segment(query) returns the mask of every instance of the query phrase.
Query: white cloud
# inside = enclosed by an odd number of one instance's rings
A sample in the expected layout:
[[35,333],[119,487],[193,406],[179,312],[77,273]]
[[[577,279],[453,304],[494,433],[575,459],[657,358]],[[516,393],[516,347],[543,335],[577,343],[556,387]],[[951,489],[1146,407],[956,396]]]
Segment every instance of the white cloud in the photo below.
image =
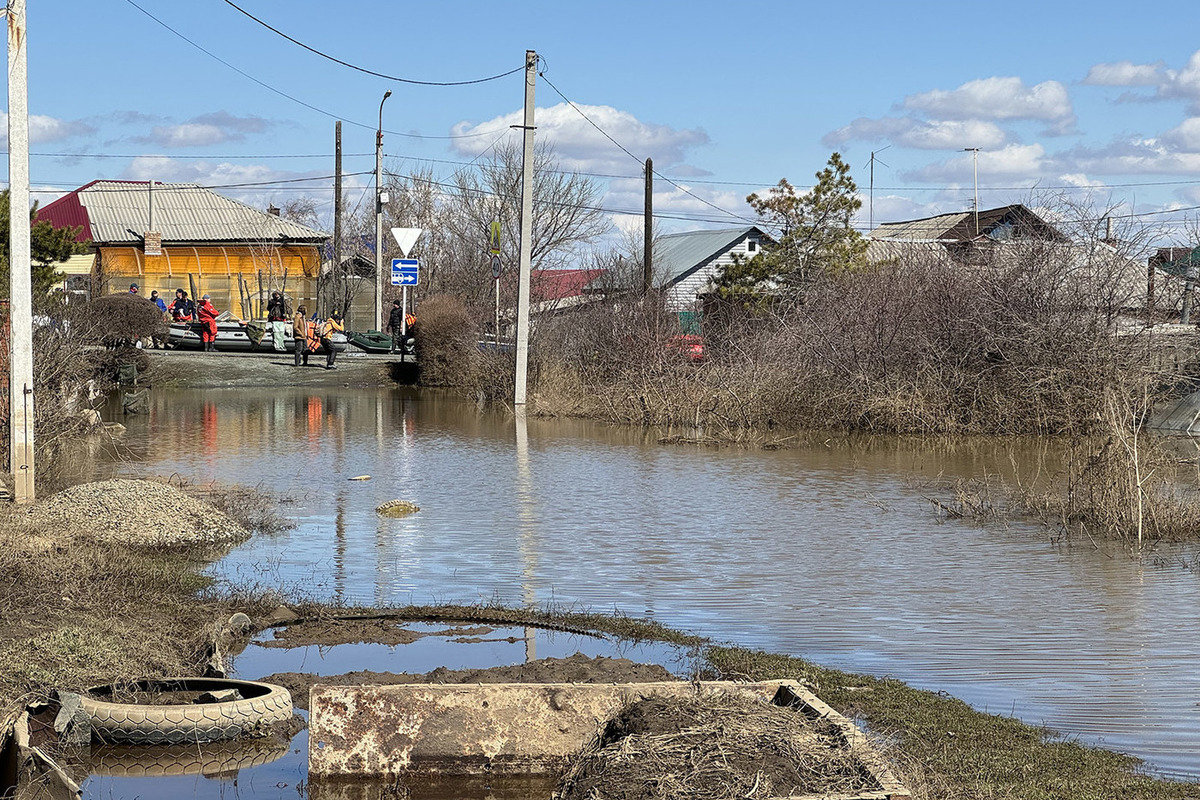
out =
[[133,141],[151,144],[168,149],[207,146],[245,139],[247,134],[262,132],[272,125],[269,121],[256,116],[238,117],[223,111],[219,111],[196,117],[182,124],[154,126],[148,135],[137,138]]
[[227,141],[230,137],[217,126],[192,123],[185,123],[180,125],[170,126],[157,126],[153,128],[148,136],[138,140],[151,143],[166,148],[198,147],[216,144]]
[[[1027,145],[1011,144],[999,150],[978,152],[978,167],[981,183],[1000,177],[1030,179],[1045,175],[1053,162],[1046,158],[1045,149],[1040,143]],[[972,181],[974,168],[972,154],[964,154],[939,163],[932,164],[904,174],[905,178],[921,182],[957,182]]]
[[1105,182],[1087,177],[1085,173],[1066,173],[1059,176],[1059,180],[1062,184],[1082,188],[1104,188],[1108,186]]
[[[537,136],[552,144],[564,169],[590,172],[615,172],[629,175],[637,171],[638,163],[598,130],[597,126],[640,159],[652,157],[657,171],[685,167],[687,150],[709,143],[709,136],[701,129],[681,130],[667,126],[642,122],[630,113],[607,106],[577,105],[595,123],[595,127],[571,106],[564,103],[536,111]],[[511,125],[523,125],[523,112],[518,110],[482,123],[459,122],[451,130],[452,135],[461,136],[493,131],[502,136]],[[487,148],[495,141],[494,137],[476,136],[469,139],[454,139],[453,146],[459,154],[474,156]]]
[[1074,125],[1075,117],[1072,104],[1065,85],[1057,81],[1047,81],[1028,87],[1019,77],[991,77],[968,82],[953,90],[935,90],[906,97],[902,105],[908,109],[924,112],[938,119],[957,120],[1039,120],[1055,123],[1054,131],[1062,133]]
[[929,121],[899,117],[886,117],[878,119],[858,118],[848,125],[826,135],[822,141],[828,146],[837,146],[854,139],[873,141],[886,140],[900,146],[918,149],[961,149],[966,146],[975,146],[992,149],[1003,146],[1007,137],[1003,130],[994,123],[980,120],[937,120]]
[[1092,66],[1082,82],[1087,85],[1112,86],[1158,86],[1164,79],[1162,61],[1155,64],[1135,64],[1129,61],[1118,62],[1097,64]]
[[1090,69],[1083,83],[1094,85],[1144,87],[1155,87],[1155,92],[1151,95],[1128,93],[1118,98],[1118,102],[1144,102],[1148,100],[1180,99],[1191,102],[1191,109],[1194,114],[1200,114],[1200,49],[1192,54],[1182,69],[1170,69],[1163,66],[1161,62],[1152,65],[1136,64],[1127,61],[1097,64]]
[[[28,124],[29,140],[30,144],[40,144],[65,140],[78,136],[92,135],[96,129],[84,122],[63,120],[48,116],[35,114],[29,116]],[[8,113],[0,110],[0,141],[7,148]]]
[[1200,152],[1200,117],[1190,117],[1173,129],[1163,135],[1163,141],[1180,150],[1194,152]]

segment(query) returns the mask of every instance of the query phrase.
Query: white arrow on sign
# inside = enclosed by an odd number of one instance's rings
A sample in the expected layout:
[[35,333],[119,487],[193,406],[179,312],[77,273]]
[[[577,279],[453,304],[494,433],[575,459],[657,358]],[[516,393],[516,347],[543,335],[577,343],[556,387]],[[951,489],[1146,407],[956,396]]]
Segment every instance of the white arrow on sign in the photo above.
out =
[[409,252],[424,230],[420,228],[401,228],[398,227],[390,229],[403,255],[407,258]]

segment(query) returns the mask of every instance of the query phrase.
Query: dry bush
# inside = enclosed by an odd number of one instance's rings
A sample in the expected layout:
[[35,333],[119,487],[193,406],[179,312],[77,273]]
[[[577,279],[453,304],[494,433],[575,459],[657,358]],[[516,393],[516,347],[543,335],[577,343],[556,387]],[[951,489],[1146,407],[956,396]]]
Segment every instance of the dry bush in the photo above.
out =
[[1150,402],[1146,387],[1167,382],[1148,336],[1117,334],[1115,311],[1132,301],[1114,291],[1076,249],[1039,243],[1005,248],[986,261],[968,266],[931,253],[825,276],[792,295],[773,297],[754,307],[710,305],[705,314],[706,359],[697,364],[675,356],[665,342],[679,331],[670,314],[651,303],[615,303],[602,312],[567,315],[542,325],[536,344],[538,410],[650,425],[691,424],[721,437],[747,429],[800,428],[899,433],[1005,434],[1081,434],[1100,428],[1107,393]]
[[76,322],[84,326],[88,333],[107,346],[115,346],[122,343],[130,343],[156,335],[165,336],[167,328],[162,314],[154,304],[142,297],[125,293],[120,293],[99,297],[86,304],[75,316]]
[[416,354],[422,384],[432,386],[462,386],[470,383],[473,372],[478,337],[476,327],[466,306],[459,298],[449,295],[436,295],[426,299],[421,303],[419,320],[414,332]]

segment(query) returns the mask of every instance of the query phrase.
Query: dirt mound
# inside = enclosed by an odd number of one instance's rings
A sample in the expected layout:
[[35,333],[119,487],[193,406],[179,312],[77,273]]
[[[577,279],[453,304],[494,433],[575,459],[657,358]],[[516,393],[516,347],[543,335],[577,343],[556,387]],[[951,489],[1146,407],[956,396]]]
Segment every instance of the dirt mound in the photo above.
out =
[[248,538],[249,534],[243,527],[209,504],[194,499],[179,489],[160,482],[128,479],[113,479],[71,487],[48,498],[23,512],[21,521],[44,536],[66,535],[87,537],[97,542],[142,547],[189,547],[230,543]]
[[822,719],[811,720],[791,709],[740,697],[672,699],[657,697],[634,703],[609,722],[595,744],[576,757],[561,782],[555,796],[564,800],[586,800],[601,797],[617,800],[643,800],[647,798],[692,798],[696,800],[842,795],[879,788],[847,746],[834,725]]
[[440,667],[428,673],[418,674],[359,671],[333,676],[319,676],[307,673],[278,673],[264,677],[262,681],[282,686],[290,691],[296,708],[307,709],[310,689],[314,685],[357,685],[490,683],[547,683],[564,682],[587,683],[623,683],[677,680],[669,671],[658,665],[636,663],[624,658],[588,657],[578,653],[567,658],[546,658],[523,664],[483,669],[453,670]]

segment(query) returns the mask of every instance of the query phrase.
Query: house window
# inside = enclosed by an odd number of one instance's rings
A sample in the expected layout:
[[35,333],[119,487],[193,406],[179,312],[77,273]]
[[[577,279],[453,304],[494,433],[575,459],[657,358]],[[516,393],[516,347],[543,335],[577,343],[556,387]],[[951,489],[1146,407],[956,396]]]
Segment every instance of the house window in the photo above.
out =
[[754,240],[747,240],[747,252],[752,253],[756,252],[757,248],[757,242]]

